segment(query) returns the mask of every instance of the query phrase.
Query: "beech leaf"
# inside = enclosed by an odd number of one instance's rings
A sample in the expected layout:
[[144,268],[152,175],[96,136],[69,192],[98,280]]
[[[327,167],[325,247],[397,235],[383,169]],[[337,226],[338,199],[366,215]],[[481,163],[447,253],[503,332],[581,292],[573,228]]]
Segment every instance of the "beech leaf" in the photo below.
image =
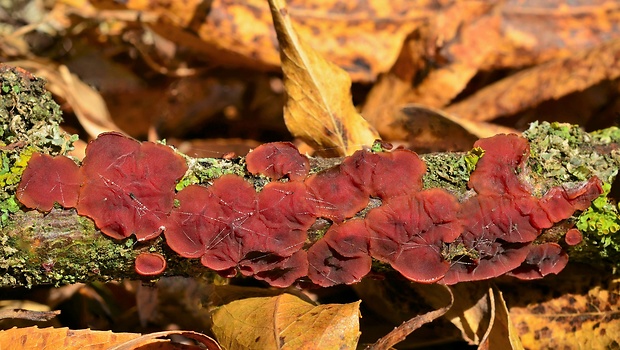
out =
[[213,332],[223,348],[230,349],[352,349],[356,348],[359,335],[359,302],[347,304],[328,304],[316,306],[290,294],[283,294],[275,297],[267,297],[251,298],[234,301],[217,309],[213,313]]
[[319,150],[328,150],[337,155],[349,155],[364,145],[370,146],[379,136],[375,129],[358,113],[353,104],[350,89],[352,81],[346,72],[334,64],[326,60],[317,52],[299,38],[293,26],[284,0],[270,0],[269,2],[277,37],[279,41],[285,89],[288,95],[284,111],[285,124],[291,133]]
[[512,283],[501,287],[510,310],[510,318],[525,348],[530,349],[610,349],[618,347],[618,334],[620,334],[620,279],[609,271],[597,270],[590,266],[573,264],[559,275],[548,276],[534,283],[524,284]]

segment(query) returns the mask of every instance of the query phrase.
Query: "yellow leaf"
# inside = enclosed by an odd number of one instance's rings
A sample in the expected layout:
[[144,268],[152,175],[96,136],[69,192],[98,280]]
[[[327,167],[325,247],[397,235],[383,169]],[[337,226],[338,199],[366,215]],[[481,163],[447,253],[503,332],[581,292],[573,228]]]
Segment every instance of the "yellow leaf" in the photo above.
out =
[[495,286],[491,287],[494,298],[494,315],[492,324],[486,334],[485,338],[480,344],[479,349],[495,349],[518,350],[523,350],[524,348],[518,335],[516,329],[509,316],[509,312],[501,291]]
[[510,317],[520,337],[524,347],[528,349],[612,349],[618,347],[620,330],[620,279],[609,272],[597,270],[590,266],[570,265],[561,274],[523,285],[512,284],[509,288],[502,288],[510,311]]
[[284,117],[287,127],[292,134],[320,150],[331,150],[338,155],[350,155],[364,145],[369,146],[379,137],[375,129],[355,110],[350,92],[351,80],[348,74],[334,64],[326,60],[311,47],[299,38],[291,22],[284,0],[269,0],[270,7],[279,44],[285,88],[288,96],[284,111]]
[[234,301],[221,307],[213,312],[213,331],[222,347],[226,349],[258,349],[262,350],[277,349],[352,349],[356,347],[359,336],[359,302],[348,304],[329,304],[316,306],[289,294],[284,294],[274,297],[251,298]]

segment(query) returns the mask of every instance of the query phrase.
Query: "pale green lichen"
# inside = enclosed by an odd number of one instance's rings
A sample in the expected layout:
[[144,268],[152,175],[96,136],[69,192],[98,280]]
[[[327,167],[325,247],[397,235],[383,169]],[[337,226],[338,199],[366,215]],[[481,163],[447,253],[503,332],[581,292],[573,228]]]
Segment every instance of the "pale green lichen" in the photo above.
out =
[[427,171],[423,178],[424,188],[442,187],[457,193],[464,193],[467,189],[467,183],[472,172],[475,168],[478,161],[484,154],[484,149],[477,147],[468,152],[459,154],[455,153],[450,153],[423,155],[422,158],[425,162],[427,166]]
[[617,143],[620,139],[620,132],[613,128],[590,134],[575,125],[561,123],[535,122],[523,133],[530,143],[530,158],[528,162],[535,174],[549,181],[549,187],[568,182],[584,181],[595,175],[605,182],[611,183],[617,174],[620,163],[620,151],[607,148],[610,143]]
[[179,191],[188,186],[194,184],[200,184],[207,185],[214,180],[226,174],[234,174],[240,176],[244,176],[245,172],[245,167],[236,160],[231,160],[215,158],[192,158],[185,156],[188,166],[188,170],[183,178],[176,184],[176,190]]

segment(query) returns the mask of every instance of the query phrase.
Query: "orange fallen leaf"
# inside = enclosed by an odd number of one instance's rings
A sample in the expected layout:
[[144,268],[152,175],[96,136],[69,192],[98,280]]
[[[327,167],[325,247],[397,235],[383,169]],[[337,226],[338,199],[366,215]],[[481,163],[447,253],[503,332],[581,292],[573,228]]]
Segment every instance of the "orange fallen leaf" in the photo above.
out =
[[620,75],[620,39],[616,38],[591,49],[579,52],[567,58],[557,59],[520,72],[482,89],[470,97],[452,105],[446,108],[447,112],[472,121],[487,121],[499,117],[513,114],[525,109],[533,107],[546,100],[559,98],[573,92],[581,91],[602,81],[617,79]]
[[175,349],[175,343],[168,339],[160,339],[173,335],[180,335],[195,340],[205,347],[184,347],[184,349],[198,349],[221,350],[220,346],[212,339],[200,333],[189,331],[166,331],[142,335],[133,333],[114,333],[110,331],[80,330],[73,330],[66,328],[48,328],[29,327],[25,328],[16,328],[0,331],[0,349],[10,349],[14,350],[29,349],[48,349],[81,350],[85,349],[94,350],[98,349],[115,350],[123,350],[138,349],[144,346],[152,346],[156,344],[158,349]]

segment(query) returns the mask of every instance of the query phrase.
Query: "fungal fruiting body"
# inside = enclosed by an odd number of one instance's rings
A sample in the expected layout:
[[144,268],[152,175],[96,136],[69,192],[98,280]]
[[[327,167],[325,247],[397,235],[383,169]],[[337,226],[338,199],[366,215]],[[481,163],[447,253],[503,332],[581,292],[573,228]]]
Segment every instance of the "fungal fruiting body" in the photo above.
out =
[[[529,150],[528,141],[516,135],[499,135],[477,141],[474,147],[485,150],[468,182],[470,192],[461,198],[440,188],[422,188],[426,165],[414,152],[402,149],[381,153],[359,150],[334,167],[309,175],[309,161],[290,143],[271,143],[260,146],[246,157],[248,172],[274,179],[259,192],[240,175],[223,175],[209,186],[191,185],[175,193],[175,185],[188,170],[184,159],[166,146],[147,142],[141,143],[117,133],[106,133],[90,143],[82,167],[63,157],[33,156],[18,190],[18,199],[28,207],[48,212],[55,201],[66,207],[77,207],[78,213],[92,218],[102,233],[118,240],[134,234],[140,240],[152,239],[163,233],[170,248],[182,257],[198,259],[205,266],[225,276],[244,275],[263,280],[273,286],[286,287],[301,279],[323,287],[356,283],[370,272],[372,259],[388,264],[405,277],[416,282],[453,284],[458,282],[486,279],[507,274],[526,280],[561,271],[569,258],[558,243],[535,243],[542,231],[586,208],[602,193],[601,181],[594,177],[576,187],[553,187],[541,198],[535,197],[518,175],[524,173]],[[160,257],[142,256],[136,263],[137,272],[146,275],[162,266]],[[320,217],[332,223],[321,237],[308,238],[308,232]],[[565,235],[566,244],[579,244],[581,234],[573,229]],[[51,176],[55,180],[51,185],[44,182]],[[374,208],[366,209],[372,198]],[[37,198],[38,191],[46,195]]]
[[141,253],[136,257],[135,262],[135,272],[143,276],[156,276],[161,274],[165,269],[167,264],[165,258],[161,254],[157,253]]

